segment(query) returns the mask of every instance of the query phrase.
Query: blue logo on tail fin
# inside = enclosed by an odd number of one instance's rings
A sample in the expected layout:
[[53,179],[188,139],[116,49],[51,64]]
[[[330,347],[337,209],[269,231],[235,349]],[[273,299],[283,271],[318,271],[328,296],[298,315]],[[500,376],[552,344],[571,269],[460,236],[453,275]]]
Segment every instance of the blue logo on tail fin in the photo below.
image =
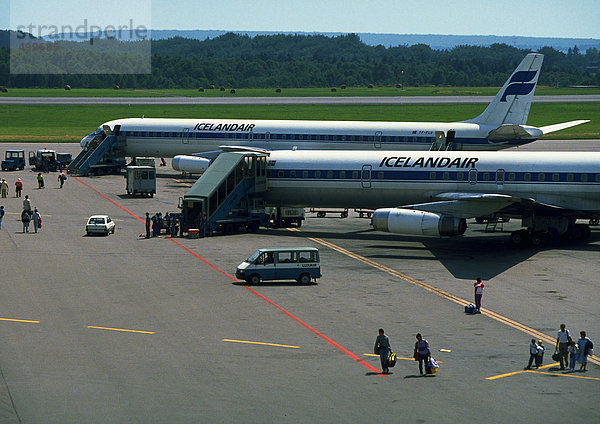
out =
[[538,71],[517,71],[511,78],[509,82],[510,83],[504,92],[499,102],[506,102],[506,97],[509,95],[526,95],[530,93],[533,89],[535,87],[535,83],[527,83],[534,79]]

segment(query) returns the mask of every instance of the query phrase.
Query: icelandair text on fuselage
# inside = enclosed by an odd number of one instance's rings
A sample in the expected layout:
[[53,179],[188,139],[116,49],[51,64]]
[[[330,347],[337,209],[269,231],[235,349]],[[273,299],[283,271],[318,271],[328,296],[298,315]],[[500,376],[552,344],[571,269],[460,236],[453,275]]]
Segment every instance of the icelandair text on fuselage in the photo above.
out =
[[256,124],[240,124],[234,123],[230,124],[220,123],[217,124],[213,123],[199,123],[194,126],[193,131],[230,131],[228,132],[238,131],[245,132],[252,131]]
[[475,168],[475,164],[480,159],[469,157],[464,158],[458,157],[453,159],[446,157],[420,157],[414,160],[410,157],[397,157],[393,156],[391,157],[384,157],[380,163],[379,167],[399,167],[410,168],[414,167],[427,168],[449,168],[453,167],[458,168]]

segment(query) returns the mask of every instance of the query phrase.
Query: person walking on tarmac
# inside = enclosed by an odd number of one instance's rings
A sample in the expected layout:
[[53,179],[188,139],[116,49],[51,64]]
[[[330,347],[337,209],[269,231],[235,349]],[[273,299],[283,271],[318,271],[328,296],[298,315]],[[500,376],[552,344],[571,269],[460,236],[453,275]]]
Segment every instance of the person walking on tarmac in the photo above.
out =
[[41,216],[36,208],[34,211],[32,217],[33,225],[35,233],[39,232],[38,231],[38,228],[41,228]]
[[15,183],[15,197],[21,197],[21,193],[23,189],[23,184],[20,178],[17,178],[16,182]]
[[419,370],[421,375],[424,375],[423,368],[423,364],[425,364],[425,370],[428,374],[430,370],[430,357],[431,353],[429,345],[427,340],[423,339],[421,334],[417,332],[416,336],[417,342],[416,340],[414,351],[414,359],[419,361]]
[[23,224],[23,233],[28,232],[29,232],[29,224],[31,220],[31,210],[28,210],[24,209],[21,214],[21,220]]
[[145,228],[146,232],[145,238],[150,238],[151,223],[151,219],[148,212],[146,212],[145,224]]
[[38,173],[37,177],[38,185],[38,189],[40,189],[44,188],[44,179],[41,173]]
[[60,188],[62,189],[65,181],[67,178],[65,174],[61,171],[58,176],[58,180],[60,184]]
[[25,195],[25,197],[22,203],[23,205],[23,210],[31,211],[31,202],[28,195]]
[[475,299],[476,309],[477,313],[480,313],[482,295],[483,293],[484,284],[481,279],[479,276],[474,284],[474,289]]
[[8,184],[5,179],[2,179],[0,184],[1,196],[2,198],[6,198],[8,194]]
[[560,329],[557,334],[557,337],[555,349],[559,354],[560,370],[564,369],[569,365],[568,358],[569,352],[568,350],[572,340],[570,333],[565,324],[560,324]]
[[379,355],[383,374],[389,373],[388,362],[388,358],[391,352],[391,346],[388,337],[384,334],[384,330],[380,328],[378,331],[378,335],[375,342],[374,349],[374,353]]

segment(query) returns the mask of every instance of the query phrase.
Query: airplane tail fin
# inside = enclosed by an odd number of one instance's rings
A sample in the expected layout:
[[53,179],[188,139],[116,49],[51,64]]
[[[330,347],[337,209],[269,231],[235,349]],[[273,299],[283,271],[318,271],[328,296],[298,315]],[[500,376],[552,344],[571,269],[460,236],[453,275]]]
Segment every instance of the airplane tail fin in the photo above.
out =
[[543,60],[543,54],[531,53],[526,55],[495,97],[482,114],[472,119],[464,122],[491,125],[500,125],[504,124],[519,125],[526,124],[527,119]]

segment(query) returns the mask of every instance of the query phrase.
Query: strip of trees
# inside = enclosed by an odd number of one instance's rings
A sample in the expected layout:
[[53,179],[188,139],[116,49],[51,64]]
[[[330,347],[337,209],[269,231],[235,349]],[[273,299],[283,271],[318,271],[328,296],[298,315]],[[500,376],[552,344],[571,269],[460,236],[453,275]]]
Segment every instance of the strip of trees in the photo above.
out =
[[[102,39],[96,43],[98,50],[77,48],[74,42],[59,42],[59,47],[47,52],[58,63],[69,63],[69,69],[90,69],[90,62],[98,72],[91,74],[29,74],[26,67],[20,73],[10,72],[10,51],[8,47],[0,47],[0,86],[25,88],[34,87],[46,88],[63,87],[68,84],[74,88],[208,88],[212,86],[241,88],[298,87],[327,87],[383,85],[419,86],[424,85],[481,86],[500,86],[528,52],[500,43],[489,47],[459,46],[449,50],[434,50],[425,45],[387,47],[366,45],[354,34],[335,37],[295,35],[275,35],[251,37],[229,33],[213,39],[197,40],[180,38],[152,41],[147,56],[140,56],[133,60],[125,53],[102,51]],[[564,53],[547,46],[539,50],[546,56],[538,84],[551,86],[588,85],[600,85],[600,74],[598,70],[600,50],[593,48],[581,53],[575,46]],[[116,63],[127,72],[141,72],[140,61],[151,61],[150,73],[113,74],[104,72]],[[103,42],[121,43],[114,39]],[[136,51],[135,46],[124,50]]]

